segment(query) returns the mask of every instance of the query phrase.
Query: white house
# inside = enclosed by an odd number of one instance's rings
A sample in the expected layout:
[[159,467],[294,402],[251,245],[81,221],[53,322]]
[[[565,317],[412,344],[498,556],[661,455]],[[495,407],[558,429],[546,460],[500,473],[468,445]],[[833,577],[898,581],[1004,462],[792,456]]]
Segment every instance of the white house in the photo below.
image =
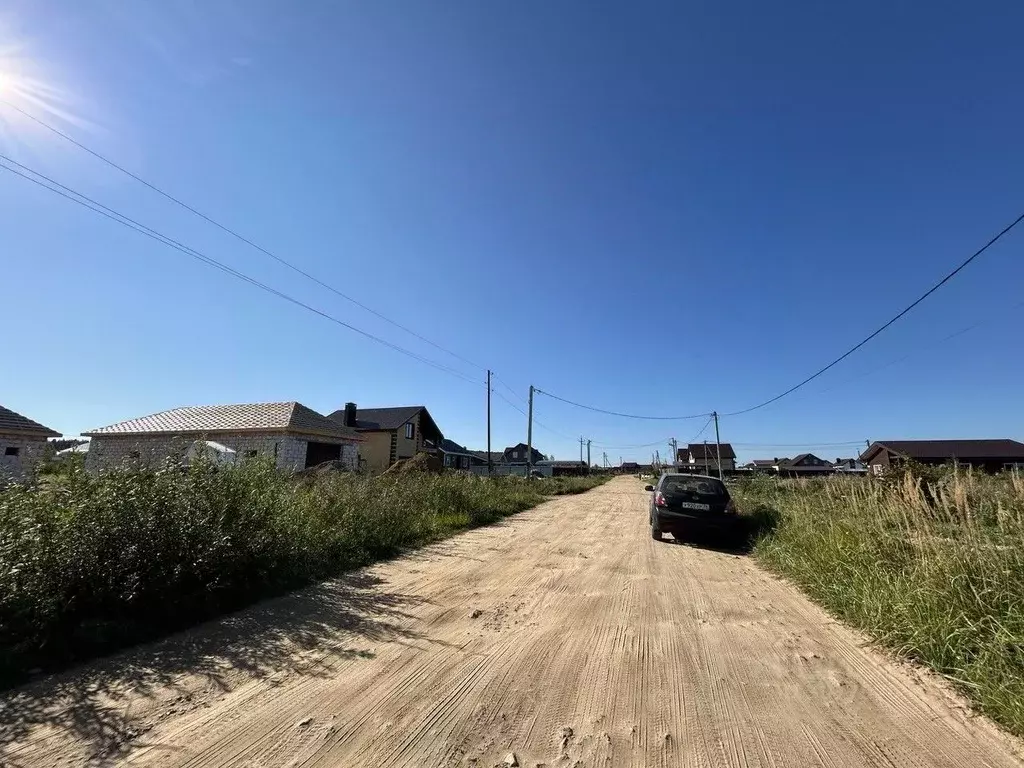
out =
[[183,407],[121,422],[82,433],[92,439],[86,461],[86,470],[97,471],[131,461],[153,463],[172,456],[184,458],[194,442],[211,440],[236,454],[240,460],[261,456],[273,457],[276,467],[293,471],[338,459],[353,470],[358,469],[358,448],[363,439],[357,432],[330,419],[297,402],[285,402]]

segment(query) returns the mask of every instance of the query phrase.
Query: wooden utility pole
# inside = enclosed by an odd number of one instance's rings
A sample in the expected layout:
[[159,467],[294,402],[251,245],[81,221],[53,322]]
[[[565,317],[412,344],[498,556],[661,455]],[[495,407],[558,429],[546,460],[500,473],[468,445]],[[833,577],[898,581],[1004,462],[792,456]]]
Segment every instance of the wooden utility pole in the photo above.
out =
[[723,477],[723,474],[721,460],[721,449],[719,427],[719,423],[717,411],[713,412],[713,417],[715,422],[716,440],[716,449],[718,469],[718,474],[720,481]]
[[528,479],[531,475],[532,443],[532,429],[533,413],[534,387],[531,383],[529,390],[528,423],[527,457],[526,466],[526,475]]
[[591,462],[591,444],[592,440],[588,439],[586,445],[587,443],[587,465],[589,469]]
[[584,437],[580,436],[579,440],[580,444],[580,463],[584,462],[583,461],[583,453]]
[[492,372],[488,368],[487,373],[487,462],[487,470],[489,476],[493,471],[493,465],[491,453],[491,380]]
[[677,441],[674,437],[669,440],[669,445],[672,451],[672,464],[674,469],[678,472],[678,452]]

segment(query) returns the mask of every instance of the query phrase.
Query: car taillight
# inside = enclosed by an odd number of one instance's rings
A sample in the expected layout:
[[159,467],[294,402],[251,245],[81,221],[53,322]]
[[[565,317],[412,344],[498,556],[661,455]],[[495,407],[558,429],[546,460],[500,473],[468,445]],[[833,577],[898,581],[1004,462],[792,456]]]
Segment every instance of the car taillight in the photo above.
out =
[[668,506],[668,505],[664,496],[662,492],[657,492],[655,496],[655,505],[658,507],[664,507]]
[[737,508],[734,500],[730,498],[727,504],[725,509],[726,513],[733,514],[737,514]]

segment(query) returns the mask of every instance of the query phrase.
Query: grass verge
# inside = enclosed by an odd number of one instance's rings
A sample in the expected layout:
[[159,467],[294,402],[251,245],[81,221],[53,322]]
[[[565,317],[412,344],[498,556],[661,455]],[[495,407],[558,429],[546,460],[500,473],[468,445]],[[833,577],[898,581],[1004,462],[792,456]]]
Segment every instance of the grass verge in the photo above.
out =
[[792,580],[834,615],[867,632],[896,653],[923,663],[948,678],[982,711],[1018,735],[1024,735],[1024,477],[1010,473],[994,476],[954,470],[924,475],[912,473],[886,481],[838,477],[810,480],[753,479],[735,485],[733,492],[743,510],[773,521],[772,530],[757,541],[754,553],[770,568]]
[[299,481],[258,460],[219,470],[208,466],[119,469],[94,478],[75,466],[56,474],[41,474],[35,483],[0,488],[0,688],[22,680],[30,670],[56,668],[165,634],[272,596],[530,508],[552,495],[581,492],[603,482],[604,478],[490,479],[461,474],[402,474],[371,477],[335,473]]

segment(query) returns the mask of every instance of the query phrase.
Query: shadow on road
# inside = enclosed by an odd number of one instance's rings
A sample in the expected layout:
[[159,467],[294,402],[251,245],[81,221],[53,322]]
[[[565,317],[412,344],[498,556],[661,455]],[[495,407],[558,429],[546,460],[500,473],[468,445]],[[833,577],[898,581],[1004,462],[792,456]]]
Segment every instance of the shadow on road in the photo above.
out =
[[697,531],[685,537],[681,540],[673,539],[674,543],[740,556],[745,556],[751,553],[759,540],[771,534],[778,525],[780,518],[779,511],[766,505],[760,505],[751,510],[745,511],[738,519],[739,525],[736,529],[727,531]]
[[[93,759],[108,759],[122,752],[148,727],[117,701],[126,692],[151,696],[186,673],[202,676],[215,688],[228,690],[232,673],[242,671],[255,678],[293,674],[327,676],[339,658],[373,657],[371,649],[352,647],[353,639],[375,643],[401,638],[420,641],[425,638],[401,626],[411,616],[405,611],[420,599],[387,591],[379,577],[357,571],[262,604],[161,640],[0,694],[0,765],[16,765],[8,746],[24,737],[34,725],[47,724],[70,732],[76,741],[86,743]],[[186,698],[191,694],[179,686],[181,694]],[[324,653],[302,653],[317,648]]]

